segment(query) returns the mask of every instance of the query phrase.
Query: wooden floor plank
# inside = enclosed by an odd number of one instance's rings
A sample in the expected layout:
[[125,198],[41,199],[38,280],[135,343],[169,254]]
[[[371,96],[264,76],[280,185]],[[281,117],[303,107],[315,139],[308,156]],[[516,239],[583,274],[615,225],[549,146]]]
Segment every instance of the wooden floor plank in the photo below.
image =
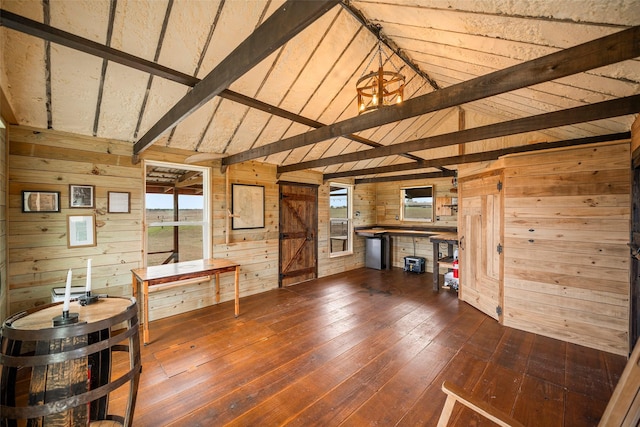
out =
[[590,427],[597,426],[601,416],[606,408],[607,402],[592,398],[593,397],[569,391],[566,396],[566,404],[565,427]]
[[530,375],[555,384],[561,387],[565,387],[566,357],[566,351],[567,343],[554,339],[534,334],[532,347],[527,366],[526,373]]
[[[260,425],[366,425],[435,426],[446,397],[440,387],[445,379],[495,405],[527,425],[578,426],[595,425],[626,363],[625,358],[504,327],[459,299],[453,290],[432,291],[430,274],[413,275],[396,268],[382,271],[365,268],[243,298],[240,317],[233,316],[233,301],[151,322],[152,342],[141,349],[143,366],[134,420],[135,427],[167,426]],[[457,407],[451,425],[490,425]],[[110,398],[110,412],[119,413],[126,401],[126,389],[120,389]],[[114,357],[114,375],[126,366],[126,358]]]
[[525,375],[520,392],[516,399],[513,415],[514,418],[529,426],[563,427],[565,418],[565,394],[563,389],[556,385],[532,376]]
[[375,389],[371,397],[362,405],[345,421],[344,425],[395,425],[403,418],[406,413],[417,401],[421,395],[425,384],[431,384],[453,355],[451,351],[435,343],[426,347],[406,364],[385,384]]
[[533,342],[533,335],[514,329],[506,329],[491,359],[500,365],[517,372],[523,372],[525,371]]
[[608,373],[607,366],[602,352],[596,350],[573,344],[567,344],[567,362],[565,379],[566,385],[569,389],[581,394],[586,395],[599,400],[607,401],[613,390],[610,383]]
[[[321,369],[301,378],[294,384],[262,404],[255,407],[241,417],[234,421],[233,425],[255,425],[263,423],[267,425],[280,425],[288,420],[292,414],[297,414],[306,408],[317,396],[322,396],[347,381],[356,385],[356,390],[375,385],[379,381],[383,382],[388,370],[395,368],[387,366],[396,358],[411,352],[411,345],[415,348],[422,348],[425,344],[414,337],[409,336],[405,326],[400,325],[405,317],[418,318],[415,309],[393,322],[376,321],[380,328],[378,333],[373,333],[358,345],[333,360]],[[391,352],[386,349],[402,347],[402,351]],[[407,363],[403,356],[399,363]]]

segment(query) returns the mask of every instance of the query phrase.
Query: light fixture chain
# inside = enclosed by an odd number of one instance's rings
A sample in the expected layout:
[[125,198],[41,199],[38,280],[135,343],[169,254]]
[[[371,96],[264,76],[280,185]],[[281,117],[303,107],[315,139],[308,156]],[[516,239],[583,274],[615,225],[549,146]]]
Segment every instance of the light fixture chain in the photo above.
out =
[[366,67],[364,67],[362,72],[360,76],[361,79],[368,71],[376,55],[375,54],[370,56],[372,57],[370,58],[368,63],[367,63]]

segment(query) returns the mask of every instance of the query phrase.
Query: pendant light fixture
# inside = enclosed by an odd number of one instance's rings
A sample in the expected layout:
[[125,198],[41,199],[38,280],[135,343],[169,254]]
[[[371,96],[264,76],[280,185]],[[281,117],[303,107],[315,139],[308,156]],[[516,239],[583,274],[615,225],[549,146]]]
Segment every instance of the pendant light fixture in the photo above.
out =
[[[379,37],[377,49],[371,58],[361,77],[358,80],[356,86],[357,92],[358,114],[401,103],[403,100],[403,92],[405,84],[405,78],[390,60],[388,56],[382,48],[382,44]],[[378,71],[371,71],[365,75],[366,70],[369,68],[376,57],[378,58]],[[383,65],[383,54],[388,63],[395,69],[392,71],[384,70]]]

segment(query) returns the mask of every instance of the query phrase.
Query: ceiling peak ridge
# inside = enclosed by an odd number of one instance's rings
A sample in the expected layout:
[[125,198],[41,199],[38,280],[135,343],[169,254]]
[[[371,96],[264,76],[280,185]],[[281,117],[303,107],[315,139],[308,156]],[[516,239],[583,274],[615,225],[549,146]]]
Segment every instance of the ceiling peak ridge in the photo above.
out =
[[[618,29],[621,30],[635,26],[631,23],[627,24],[615,24],[611,23],[567,18],[558,18],[551,16],[538,16],[526,14],[502,12],[500,11],[493,11],[489,12],[477,9],[465,9],[450,7],[439,7],[427,6],[416,4],[407,4],[401,5],[391,2],[379,2],[381,3],[413,9],[428,10],[441,12],[480,15],[492,17],[511,18],[516,19],[533,20],[556,23],[560,23],[584,25]],[[352,0],[345,0],[345,3],[352,3]],[[457,6],[465,3],[461,2]],[[355,7],[351,5],[349,7]]]
[[439,83],[424,71],[401,49],[390,39],[385,35],[380,24],[376,24],[367,19],[361,11],[353,6],[351,0],[345,0],[339,4],[344,8],[358,21],[372,33],[381,42],[395,54],[408,66],[417,74],[429,83],[434,90],[440,89]]

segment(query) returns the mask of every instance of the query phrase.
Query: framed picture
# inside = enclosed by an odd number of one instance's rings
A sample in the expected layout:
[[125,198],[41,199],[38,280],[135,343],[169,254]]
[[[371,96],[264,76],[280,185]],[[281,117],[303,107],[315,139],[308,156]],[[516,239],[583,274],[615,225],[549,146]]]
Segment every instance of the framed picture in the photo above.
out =
[[79,185],[69,184],[69,200],[70,208],[93,208],[95,205],[95,198],[94,191],[95,187],[91,185]]
[[130,192],[108,192],[108,213],[130,213]]
[[22,212],[28,213],[35,212],[60,212],[60,192],[52,191],[32,191],[22,190]]
[[87,247],[96,246],[96,238],[95,215],[67,215],[67,238],[68,248]]
[[264,228],[264,213],[265,199],[264,186],[254,185],[232,184],[232,229],[239,229]]

